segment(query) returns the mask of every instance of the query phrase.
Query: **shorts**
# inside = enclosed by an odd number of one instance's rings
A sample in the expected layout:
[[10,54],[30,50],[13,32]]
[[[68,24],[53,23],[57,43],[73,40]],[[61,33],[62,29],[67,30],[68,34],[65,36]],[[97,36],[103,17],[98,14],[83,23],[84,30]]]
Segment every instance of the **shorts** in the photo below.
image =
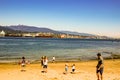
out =
[[96,73],[99,73],[99,71],[102,76],[103,72],[103,69],[105,68],[100,68],[100,70],[96,70]]
[[23,63],[20,65],[23,67],[25,67],[25,64]]
[[76,71],[74,70],[76,69],[72,69],[72,72]]
[[47,68],[47,65],[43,65],[43,68]]

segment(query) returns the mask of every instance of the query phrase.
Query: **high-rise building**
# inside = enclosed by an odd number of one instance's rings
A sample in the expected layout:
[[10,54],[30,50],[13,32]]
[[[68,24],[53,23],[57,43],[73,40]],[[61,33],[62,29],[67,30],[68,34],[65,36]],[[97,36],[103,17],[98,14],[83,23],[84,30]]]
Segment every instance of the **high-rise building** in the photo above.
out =
[[0,37],[4,37],[5,35],[5,31],[2,30],[0,33]]

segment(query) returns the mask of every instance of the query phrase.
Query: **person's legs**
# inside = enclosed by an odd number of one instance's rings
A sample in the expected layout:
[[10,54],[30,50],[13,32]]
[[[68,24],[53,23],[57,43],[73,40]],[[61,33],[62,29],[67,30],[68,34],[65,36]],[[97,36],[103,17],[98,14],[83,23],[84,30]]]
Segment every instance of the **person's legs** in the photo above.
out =
[[96,70],[97,80],[100,80],[100,75],[99,77],[100,73],[99,75],[100,70]]
[[99,75],[99,73],[96,73],[97,77],[97,80],[100,80]]
[[43,72],[45,72],[45,65],[43,65]]
[[47,65],[45,65],[45,71],[47,74]]
[[22,64],[21,66],[21,70],[22,72],[26,71],[25,68],[25,64]]
[[101,80],[103,80],[103,68],[100,69]]
[[101,80],[103,80],[103,76],[101,74]]

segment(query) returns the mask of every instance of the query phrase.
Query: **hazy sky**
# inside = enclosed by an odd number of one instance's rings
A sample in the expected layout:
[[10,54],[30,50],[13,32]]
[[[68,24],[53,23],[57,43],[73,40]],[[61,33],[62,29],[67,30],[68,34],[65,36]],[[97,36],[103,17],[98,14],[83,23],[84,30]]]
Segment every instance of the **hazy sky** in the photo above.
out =
[[0,25],[15,25],[20,24],[33,26],[44,27],[50,28],[56,30],[67,30],[80,32],[96,34],[101,35],[103,35],[115,37],[120,37],[120,0],[0,0]]

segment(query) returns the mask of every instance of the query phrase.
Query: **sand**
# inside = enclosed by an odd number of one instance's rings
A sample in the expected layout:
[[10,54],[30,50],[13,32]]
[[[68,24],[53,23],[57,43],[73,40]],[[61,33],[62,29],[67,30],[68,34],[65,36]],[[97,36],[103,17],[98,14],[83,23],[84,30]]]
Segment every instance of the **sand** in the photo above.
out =
[[[0,64],[0,80],[97,80],[96,73],[96,67],[95,69],[97,62],[98,61],[84,61],[82,62],[68,62],[69,67],[68,72],[68,74],[63,74],[65,65],[66,62],[49,63],[48,66],[48,71],[49,72],[45,73],[40,72],[43,70],[40,64],[36,63],[37,64],[28,64],[25,69],[27,71],[21,72],[21,66],[17,64]],[[114,61],[110,60],[105,60],[104,63],[104,73],[103,75],[104,79],[102,80],[120,80],[120,59]],[[69,73],[71,72],[71,65],[74,64],[76,65],[76,70],[74,74]]]

